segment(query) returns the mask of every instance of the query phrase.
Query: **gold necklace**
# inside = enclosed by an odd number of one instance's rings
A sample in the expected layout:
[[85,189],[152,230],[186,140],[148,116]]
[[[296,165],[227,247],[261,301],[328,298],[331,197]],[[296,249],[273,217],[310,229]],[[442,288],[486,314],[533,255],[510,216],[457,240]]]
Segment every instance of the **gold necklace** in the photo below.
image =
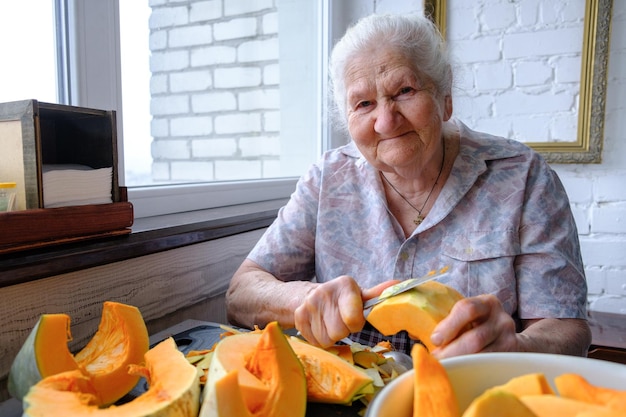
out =
[[418,215],[414,221],[413,219],[414,225],[418,226],[422,223],[425,218],[422,213],[434,190],[434,189],[438,182],[443,170],[445,159],[445,141],[443,144],[443,151],[441,167],[434,183],[425,201],[420,210],[416,207],[396,189],[396,188],[386,177],[381,170],[381,175],[390,187],[412,208],[417,211]]

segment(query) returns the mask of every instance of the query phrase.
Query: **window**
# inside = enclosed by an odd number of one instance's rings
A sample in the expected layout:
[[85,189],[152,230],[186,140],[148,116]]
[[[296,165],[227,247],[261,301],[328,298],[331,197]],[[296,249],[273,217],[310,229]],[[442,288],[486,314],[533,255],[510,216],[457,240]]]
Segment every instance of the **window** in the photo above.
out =
[[[148,206],[152,209],[163,207],[166,211],[202,208],[207,206],[239,203],[267,198],[267,192],[282,184],[275,197],[288,195],[286,185],[290,193],[296,177],[319,156],[321,148],[319,123],[321,96],[319,50],[321,28],[318,2],[289,1],[192,0],[185,2],[167,3],[119,2],[125,185],[129,186],[131,199],[137,200],[144,196],[153,201],[157,197],[161,204]],[[174,202],[184,207],[170,206]]]
[[0,101],[5,102],[32,99],[36,98],[41,101],[56,102],[57,98],[56,62],[55,57],[56,51],[54,25],[54,12],[52,0],[45,1],[37,0],[24,0],[13,2],[3,2],[0,6],[0,49],[2,53],[2,65],[0,65]]
[[[53,4],[64,13],[68,25],[56,29],[66,36],[68,55],[57,64],[68,68],[68,89],[56,96],[67,97],[67,104],[117,110],[120,141],[120,176],[122,185],[127,186],[138,217],[287,197],[293,190],[296,179],[327,145],[325,120],[322,116],[325,86],[322,70],[326,54],[328,1],[288,0],[187,0],[171,2],[102,0],[50,0],[48,16],[52,16]],[[28,6],[32,1],[2,3],[0,16],[9,16],[31,30],[32,13],[43,9],[31,5],[23,17],[17,20],[13,11],[5,12],[7,7]],[[55,77],[54,63],[43,66],[40,60],[34,78]],[[35,88],[28,98],[61,103],[40,88]],[[36,43],[45,39],[52,43],[53,35],[38,32]],[[3,39],[18,38],[13,33]]]

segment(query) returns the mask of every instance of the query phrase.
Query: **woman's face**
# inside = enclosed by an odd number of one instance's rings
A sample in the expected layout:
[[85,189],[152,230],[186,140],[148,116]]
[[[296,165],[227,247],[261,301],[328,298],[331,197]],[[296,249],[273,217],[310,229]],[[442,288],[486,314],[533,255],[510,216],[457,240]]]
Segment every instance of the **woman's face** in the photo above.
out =
[[377,169],[405,174],[418,173],[427,162],[437,151],[441,143],[442,123],[450,118],[452,109],[450,96],[443,97],[437,93],[433,83],[419,78],[408,60],[400,54],[394,53],[385,48],[379,47],[370,54],[364,54],[352,60],[346,71],[346,85],[348,129],[356,145],[367,160]]

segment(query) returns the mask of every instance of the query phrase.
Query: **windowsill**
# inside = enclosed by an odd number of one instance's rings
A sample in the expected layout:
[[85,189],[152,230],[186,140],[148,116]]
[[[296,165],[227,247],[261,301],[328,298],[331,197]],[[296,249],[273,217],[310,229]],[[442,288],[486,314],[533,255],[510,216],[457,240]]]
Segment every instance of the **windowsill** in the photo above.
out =
[[251,231],[269,226],[275,218],[278,210],[287,200],[275,200],[167,215],[136,219],[132,227],[132,232],[128,235],[103,239],[88,240],[13,253],[0,255],[0,287],[18,284],[65,273],[129,259]]

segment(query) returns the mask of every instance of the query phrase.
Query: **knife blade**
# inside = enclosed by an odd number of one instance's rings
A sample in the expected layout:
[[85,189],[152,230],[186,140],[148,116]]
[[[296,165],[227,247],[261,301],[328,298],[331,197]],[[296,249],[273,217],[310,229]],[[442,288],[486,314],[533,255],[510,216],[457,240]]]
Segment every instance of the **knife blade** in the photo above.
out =
[[367,310],[374,306],[391,297],[402,293],[412,289],[426,282],[442,277],[448,273],[449,267],[446,266],[438,270],[432,270],[422,277],[407,279],[384,290],[380,296],[368,300],[363,304],[363,309]]

